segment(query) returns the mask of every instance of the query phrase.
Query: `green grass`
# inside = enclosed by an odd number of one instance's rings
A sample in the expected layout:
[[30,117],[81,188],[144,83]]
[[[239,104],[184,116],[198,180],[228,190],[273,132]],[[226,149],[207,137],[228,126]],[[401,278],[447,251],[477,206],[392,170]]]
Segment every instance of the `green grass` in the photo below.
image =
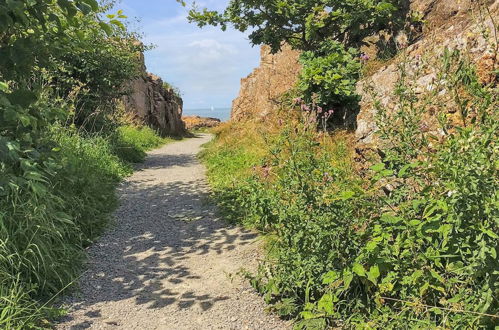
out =
[[[116,188],[120,181],[132,172],[131,161],[141,161],[146,150],[162,145],[170,140],[157,137],[151,129],[123,127],[118,130],[118,137],[88,136],[68,128],[56,126],[47,134],[46,141],[32,157],[39,158],[25,159],[20,165],[24,171],[10,172],[1,166],[0,178],[2,183],[6,182],[10,189],[0,200],[0,328],[11,329],[49,328],[49,320],[60,312],[50,307],[51,302],[60,296],[63,291],[71,286],[81,273],[81,266],[85,256],[84,249],[94,241],[109,224],[110,216],[117,205]],[[11,173],[21,173],[16,176]]]
[[122,159],[129,162],[135,163],[143,161],[146,155],[146,152],[169,142],[175,141],[171,138],[164,138],[157,135],[155,131],[148,127],[140,127],[128,125],[118,128],[115,138],[114,145],[115,143],[115,153]]
[[247,222],[246,214],[236,201],[239,201],[244,192],[246,180],[254,174],[253,168],[259,165],[267,152],[263,136],[250,124],[243,126],[236,126],[226,123],[211,131],[216,135],[215,139],[205,145],[203,150],[199,156],[206,166],[208,170],[208,180],[214,191],[214,195],[217,202],[226,219],[232,222]]

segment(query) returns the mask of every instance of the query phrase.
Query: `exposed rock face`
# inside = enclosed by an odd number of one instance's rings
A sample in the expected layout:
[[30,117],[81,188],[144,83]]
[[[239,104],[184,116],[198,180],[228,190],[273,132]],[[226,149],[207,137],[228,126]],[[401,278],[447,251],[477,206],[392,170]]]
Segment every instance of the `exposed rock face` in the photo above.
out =
[[[406,48],[403,53],[362,81],[358,83],[357,92],[362,95],[361,110],[357,118],[357,126],[356,135],[361,145],[377,144],[376,134],[377,128],[375,117],[377,111],[373,105],[372,92],[367,94],[367,87],[372,88],[377,100],[388,110],[396,110],[396,101],[394,93],[395,86],[399,79],[400,73],[399,65],[404,62],[409,76],[416,76],[413,72],[419,72],[415,81],[411,81],[417,93],[421,93],[430,90],[437,80],[437,68],[440,63],[445,48],[452,50],[464,50],[477,65],[480,80],[485,83],[489,83],[495,78],[491,74],[499,59],[494,59],[494,29],[491,15],[497,22],[499,18],[499,1],[495,0],[488,1],[490,15],[485,10],[479,11],[471,0],[452,1],[444,0],[412,0],[411,9],[424,14],[425,26],[423,34],[421,38]],[[431,121],[436,122],[436,118],[428,118],[431,130]],[[483,32],[487,30],[489,31],[488,39]],[[452,109],[452,105],[448,103],[449,111]]]
[[[126,111],[133,114],[141,121],[145,124],[156,130],[163,136],[180,136],[186,133],[185,123],[182,121],[183,101],[174,91],[165,89],[161,78],[146,72],[145,65],[143,65],[143,75],[130,83],[129,87],[132,93],[128,96],[124,97],[124,103]],[[141,57],[142,64],[144,62],[143,55]]]
[[241,80],[241,89],[238,97],[233,101],[231,117],[231,121],[241,121],[249,119],[263,119],[270,113],[279,107],[279,98],[286,92],[295,85],[301,67],[298,61],[299,56],[299,52],[291,50],[290,47],[284,47],[283,51],[277,54],[272,55],[268,46],[261,47],[261,59],[260,66],[253,71],[249,76]]
[[[494,58],[496,51],[492,48],[495,42],[494,27],[490,15],[499,23],[499,0],[485,0],[481,3],[488,5],[488,10],[478,10],[475,0],[410,0],[410,9],[420,14],[424,24],[416,29],[420,35],[415,40],[400,34],[396,39],[400,50],[400,54],[371,72],[368,77],[358,83],[357,91],[362,97],[361,108],[358,115],[355,134],[360,144],[376,144],[376,110],[367,87],[373,87],[377,97],[386,108],[393,109],[396,105],[394,90],[400,76],[399,64],[406,62],[409,70],[418,70],[424,72],[414,82],[416,89],[423,91],[431,87],[437,76],[436,66],[428,65],[431,61],[435,64],[439,61],[445,48],[465,50],[477,64],[477,69],[481,82],[488,83],[497,78],[492,72],[498,68],[499,59]],[[279,97],[295,85],[300,71],[300,66],[298,62],[299,52],[286,48],[280,54],[270,55],[268,47],[262,47],[260,67],[246,78],[242,79],[240,95],[233,103],[232,121],[239,121],[265,118],[279,106]],[[425,68],[420,67],[421,58],[429,59]],[[482,31],[488,31],[488,41]],[[367,47],[367,53],[374,47]],[[375,37],[371,44],[377,43]]]
[[193,116],[185,116],[181,119],[185,122],[187,130],[193,130],[203,128],[210,128],[219,126],[221,124],[221,120],[216,118],[207,117]]

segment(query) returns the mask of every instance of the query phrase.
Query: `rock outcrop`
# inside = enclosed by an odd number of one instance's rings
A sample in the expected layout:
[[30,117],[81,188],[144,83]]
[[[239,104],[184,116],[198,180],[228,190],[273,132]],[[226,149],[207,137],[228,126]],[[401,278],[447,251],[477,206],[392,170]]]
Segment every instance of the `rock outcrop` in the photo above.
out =
[[[493,20],[499,21],[499,0],[488,1],[488,10],[478,8],[476,4],[470,0],[453,1],[443,0],[412,0],[411,5],[411,10],[421,13],[425,24],[423,31],[419,38],[411,44],[401,45],[401,54],[397,56],[358,83],[357,92],[362,96],[361,109],[357,119],[357,128],[355,133],[359,143],[364,145],[377,144],[376,137],[377,126],[375,118],[377,112],[371,95],[376,95],[377,101],[381,101],[382,106],[391,111],[396,109],[397,101],[393,91],[401,75],[400,66],[404,62],[404,67],[414,89],[418,94],[430,90],[436,84],[438,67],[442,65],[442,59],[445,48],[464,51],[467,55],[477,66],[479,77],[484,83],[488,83],[494,78],[491,73],[499,61],[494,45],[496,43]],[[436,125],[437,117],[428,119],[429,130]],[[448,109],[452,112],[452,104],[448,103]]]
[[187,129],[190,130],[194,130],[204,128],[211,128],[219,126],[221,124],[221,120],[216,118],[207,117],[193,116],[184,116],[182,119],[185,123]]
[[[490,83],[490,79],[496,79],[496,75],[491,73],[499,67],[499,58],[495,58],[499,49],[493,49],[497,37],[493,22],[499,23],[499,0],[484,0],[480,11],[475,0],[410,0],[410,9],[423,23],[414,26],[415,30],[412,37],[401,34],[395,37],[399,50],[399,54],[385,63],[375,60],[371,64],[375,65],[367,77],[358,83],[357,90],[362,97],[360,111],[356,119],[357,123],[355,134],[360,145],[375,144],[376,120],[376,110],[371,95],[376,94],[377,99],[388,109],[396,107],[395,86],[400,76],[400,63],[406,63],[409,70],[417,69],[422,73],[414,83],[416,89],[423,90],[430,88],[436,77],[437,63],[440,59],[445,48],[464,50],[477,65],[477,70],[483,83]],[[256,120],[265,118],[280,106],[279,97],[295,85],[301,68],[298,62],[299,53],[288,48],[275,55],[270,55],[268,47],[262,47],[261,66],[246,78],[242,79],[240,95],[233,103],[232,121]],[[378,40],[371,41],[372,46],[362,50],[371,55],[377,54],[373,50]],[[422,59],[427,58],[426,67],[421,67]],[[377,39],[387,37],[379,35]]]
[[154,75],[146,72],[143,55],[141,55],[141,59],[143,70],[142,75],[129,84],[130,94],[123,99],[125,110],[133,115],[138,120],[156,130],[163,136],[181,136],[187,133],[184,122],[182,121],[183,101],[173,90],[165,88],[163,82],[160,77]]
[[231,117],[231,121],[243,121],[249,119],[262,119],[279,107],[280,103],[279,98],[286,92],[295,85],[301,67],[299,63],[299,52],[290,49],[290,47],[284,47],[282,52],[275,54],[270,54],[270,47],[264,46],[261,49],[261,59],[260,66],[253,71],[249,76],[241,80],[241,87],[239,95],[233,102]]

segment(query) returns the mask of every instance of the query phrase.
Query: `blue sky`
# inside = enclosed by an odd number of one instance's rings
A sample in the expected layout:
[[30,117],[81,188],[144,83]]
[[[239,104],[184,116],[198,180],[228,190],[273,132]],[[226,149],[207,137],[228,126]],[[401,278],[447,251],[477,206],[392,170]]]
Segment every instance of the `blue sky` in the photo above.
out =
[[[259,63],[259,47],[252,47],[246,36],[238,31],[230,30],[223,32],[219,29],[214,27],[205,27],[201,29],[194,24],[190,24],[186,19],[188,8],[184,8],[174,0],[123,0],[116,5],[116,9],[123,9],[125,13],[132,21],[131,26],[144,34],[144,43],[153,44],[157,47],[145,54],[147,70],[159,76],[181,89],[186,109],[217,107],[230,107],[232,100],[237,96],[240,85],[240,79],[248,75]],[[223,9],[228,0],[203,0],[195,2],[201,7],[205,6],[211,9]],[[137,18],[139,22],[132,22]]]

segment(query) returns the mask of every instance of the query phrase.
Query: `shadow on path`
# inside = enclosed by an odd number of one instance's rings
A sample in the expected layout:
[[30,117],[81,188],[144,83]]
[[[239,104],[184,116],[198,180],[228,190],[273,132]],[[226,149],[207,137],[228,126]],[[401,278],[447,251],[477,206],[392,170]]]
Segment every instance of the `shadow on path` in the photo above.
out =
[[[84,329],[93,326],[93,319],[102,318],[100,307],[102,303],[115,302],[132,299],[137,308],[160,309],[169,306],[177,310],[195,308],[206,312],[219,302],[229,298],[223,295],[206,294],[204,290],[196,290],[197,284],[202,289],[202,264],[195,272],[190,266],[195,258],[201,260],[209,255],[217,255],[233,250],[238,246],[250,244],[257,237],[254,233],[241,229],[235,230],[217,216],[216,210],[209,202],[208,189],[202,175],[195,176],[190,180],[181,180],[186,170],[198,171],[201,169],[194,155],[185,154],[169,155],[159,153],[150,155],[145,164],[139,167],[139,171],[121,187],[121,205],[116,214],[116,225],[93,246],[89,250],[88,270],[81,282],[81,292],[71,299],[70,303],[75,311],[84,310],[84,321],[78,319],[78,325],[73,325],[70,329]],[[68,322],[74,320],[71,315],[61,321]],[[170,177],[162,179],[165,174]],[[194,283],[195,288],[190,289]]]

